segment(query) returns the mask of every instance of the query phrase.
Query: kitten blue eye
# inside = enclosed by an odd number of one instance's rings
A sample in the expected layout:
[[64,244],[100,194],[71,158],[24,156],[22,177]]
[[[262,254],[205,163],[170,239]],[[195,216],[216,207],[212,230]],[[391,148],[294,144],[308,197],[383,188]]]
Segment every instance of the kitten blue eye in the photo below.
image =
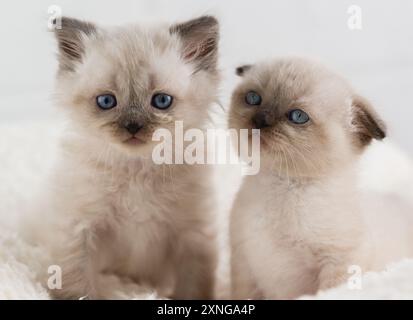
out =
[[245,99],[246,103],[250,105],[260,105],[262,101],[262,100],[261,96],[257,93],[253,91],[251,91],[246,94]]
[[152,96],[151,105],[156,108],[161,109],[166,109],[170,107],[173,101],[173,97],[167,94],[163,93],[159,93]]
[[299,109],[295,109],[290,111],[289,111],[287,115],[290,122],[297,124],[303,124],[309,121],[310,119],[310,118],[307,113]]
[[97,96],[96,101],[98,107],[104,110],[108,110],[115,107],[117,105],[117,101],[115,96],[111,94],[103,94],[105,95],[101,95]]

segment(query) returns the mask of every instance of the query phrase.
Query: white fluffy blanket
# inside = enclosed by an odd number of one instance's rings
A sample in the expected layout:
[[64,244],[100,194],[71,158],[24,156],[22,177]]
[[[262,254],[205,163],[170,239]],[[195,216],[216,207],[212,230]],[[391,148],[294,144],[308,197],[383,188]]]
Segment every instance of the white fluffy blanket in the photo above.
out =
[[[24,241],[19,235],[19,222],[23,213],[30,209],[35,202],[34,198],[54,160],[56,137],[59,131],[58,127],[47,124],[20,123],[19,125],[0,125],[0,265],[0,299],[49,299],[48,291],[36,279],[47,258],[47,254],[38,248]],[[390,143],[374,145],[365,157],[362,183],[364,188],[386,195],[392,194],[409,203],[413,198],[413,165],[408,157]],[[319,293],[315,296],[302,298],[306,299],[413,299],[413,260],[404,260],[389,266],[387,270],[379,273],[369,273],[362,276],[361,289],[349,289],[347,285]],[[226,296],[228,279],[227,274],[227,255],[223,254],[219,271],[220,298]],[[232,196],[236,189],[236,184],[231,187],[225,186],[225,192],[221,193],[221,212],[224,216],[228,210]],[[134,294],[119,296],[125,298],[129,297],[152,299],[156,297],[152,292],[134,292]],[[225,177],[221,182],[232,180]],[[222,171],[226,174],[230,174],[227,169]],[[223,242],[222,248],[226,248]]]

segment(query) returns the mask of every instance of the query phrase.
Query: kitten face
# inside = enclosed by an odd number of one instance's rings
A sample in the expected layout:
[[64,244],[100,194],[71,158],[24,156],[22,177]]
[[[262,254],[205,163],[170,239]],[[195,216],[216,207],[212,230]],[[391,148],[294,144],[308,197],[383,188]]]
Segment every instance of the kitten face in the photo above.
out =
[[157,128],[167,128],[173,135],[175,121],[183,121],[184,128],[202,127],[207,117],[208,107],[215,99],[216,85],[218,81],[216,62],[218,35],[218,23],[213,17],[202,17],[182,24],[153,28],[129,27],[109,29],[101,29],[92,24],[72,19],[63,18],[62,29],[55,32],[59,45],[59,60],[60,66],[57,85],[57,95],[58,101],[69,113],[77,130],[95,143],[114,146],[123,151],[135,155],[149,154],[153,147],[152,135]]
[[231,128],[260,129],[261,143],[261,161],[278,173],[292,177],[310,177],[319,176],[350,161],[373,138],[380,139],[384,138],[384,127],[369,105],[354,94],[348,84],[342,79],[314,63],[299,59],[287,59],[238,68],[237,73],[243,76],[242,83],[235,89],[232,99],[229,124]]

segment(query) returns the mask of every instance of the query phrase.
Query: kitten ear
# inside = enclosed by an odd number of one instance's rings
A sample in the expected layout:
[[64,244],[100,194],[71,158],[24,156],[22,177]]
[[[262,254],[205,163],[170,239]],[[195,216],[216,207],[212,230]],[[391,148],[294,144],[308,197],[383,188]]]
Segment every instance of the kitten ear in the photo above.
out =
[[244,65],[242,66],[241,66],[237,68],[236,69],[236,73],[238,76],[242,76],[252,68],[252,65]]
[[196,71],[202,70],[215,71],[217,66],[218,43],[219,39],[219,24],[216,18],[212,16],[202,16],[202,17],[182,23],[171,26],[169,30],[171,34],[177,34],[181,39],[183,44],[182,53],[183,58],[187,61],[195,63],[197,68]]
[[367,146],[371,141],[372,139],[381,140],[386,137],[386,128],[384,122],[380,118],[371,105],[367,100],[357,95],[353,97],[351,113],[352,120],[351,121],[352,128],[355,135],[355,139],[357,144],[361,147]]
[[59,55],[58,56],[60,70],[66,70],[73,71],[76,62],[81,62],[85,49],[84,40],[97,32],[97,28],[94,24],[71,18],[65,17],[61,17],[61,27],[54,29],[55,36],[58,42]]

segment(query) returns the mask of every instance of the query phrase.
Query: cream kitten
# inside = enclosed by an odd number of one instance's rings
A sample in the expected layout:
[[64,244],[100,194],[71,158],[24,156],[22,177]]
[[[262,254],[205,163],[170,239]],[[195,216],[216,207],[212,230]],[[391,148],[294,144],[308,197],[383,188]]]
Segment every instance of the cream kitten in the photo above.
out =
[[184,128],[204,128],[207,119],[209,106],[216,100],[216,92],[219,79],[217,68],[218,23],[214,17],[205,16],[200,18],[176,25],[151,27],[132,26],[111,28],[101,28],[91,23],[68,18],[62,19],[62,28],[55,31],[59,49],[59,66],[56,97],[59,105],[68,115],[69,122],[62,145],[62,153],[54,175],[52,200],[53,214],[50,218],[53,234],[48,236],[54,244],[54,263],[61,266],[63,275],[62,289],[51,292],[58,298],[103,298],[108,289],[99,286],[98,276],[103,273],[114,274],[142,285],[157,289],[159,293],[175,298],[212,298],[215,264],[215,239],[207,168],[187,165],[155,165],[151,158],[152,149],[157,142],[152,141],[152,135],[157,128],[165,128],[174,133],[174,121],[183,121]]
[[348,268],[352,265],[360,266],[363,272],[377,266],[374,262],[381,259],[373,254],[380,253],[380,247],[374,247],[367,227],[370,222],[361,209],[356,186],[356,164],[361,153],[373,139],[383,140],[386,131],[384,125],[367,101],[356,94],[343,79],[318,65],[301,59],[283,59],[238,68],[236,72],[244,78],[233,94],[229,122],[229,128],[260,128],[261,146],[261,171],[257,176],[246,176],[232,208],[230,231],[232,254],[231,264],[233,298],[258,298],[283,299],[293,298],[340,284],[349,277]]

